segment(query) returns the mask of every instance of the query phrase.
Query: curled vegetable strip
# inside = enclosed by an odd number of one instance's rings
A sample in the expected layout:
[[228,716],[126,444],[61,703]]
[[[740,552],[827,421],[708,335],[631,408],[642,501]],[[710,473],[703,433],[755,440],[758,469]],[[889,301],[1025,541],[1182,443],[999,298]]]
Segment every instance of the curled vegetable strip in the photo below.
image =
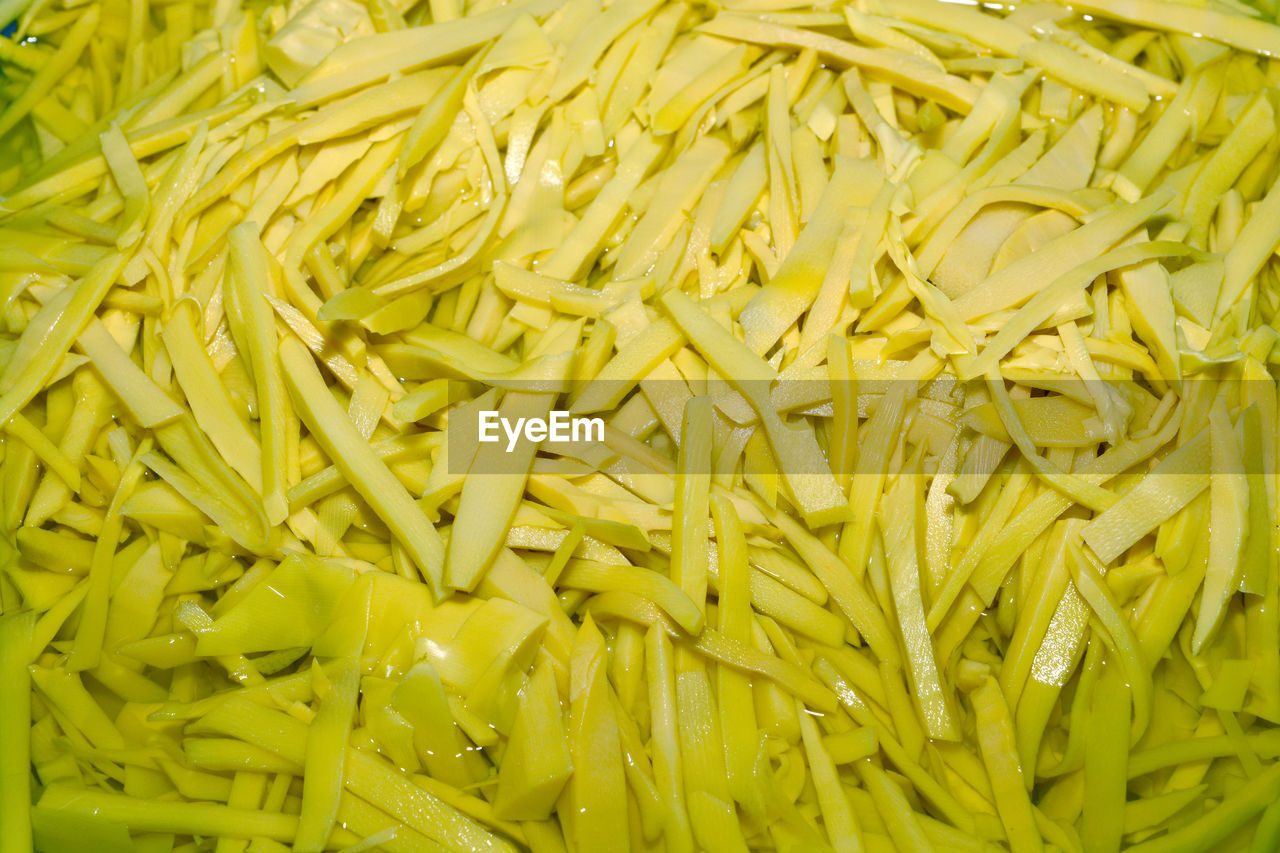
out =
[[1151,685],[1146,673],[1148,669],[1136,640],[1125,618],[1113,600],[1109,589],[1102,576],[1086,555],[1075,543],[1067,541],[1068,562],[1077,589],[1103,625],[1128,680],[1128,687],[1132,694],[1134,713],[1132,741],[1138,741],[1151,720]]

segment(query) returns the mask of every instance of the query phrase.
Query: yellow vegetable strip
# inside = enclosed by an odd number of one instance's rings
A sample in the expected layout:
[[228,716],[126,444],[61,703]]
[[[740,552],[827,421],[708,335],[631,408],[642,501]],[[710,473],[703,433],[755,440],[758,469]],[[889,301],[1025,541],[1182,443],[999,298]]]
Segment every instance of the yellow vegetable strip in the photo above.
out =
[[1224,260],[1224,276],[1216,302],[1215,317],[1224,316],[1229,308],[1241,298],[1248,285],[1280,242],[1280,227],[1276,224],[1280,219],[1280,187],[1273,185],[1245,224],[1226,253]]
[[974,707],[982,758],[994,791],[996,806],[1012,851],[1039,851],[1044,849],[1040,834],[1036,827],[1023,771],[1018,762],[1013,726],[1008,707],[996,681],[988,676],[971,695]]
[[808,714],[801,712],[799,718],[803,744],[814,786],[817,793],[827,837],[836,850],[856,853],[865,849],[862,833],[853,809],[843,789],[834,764],[824,745],[816,724]]
[[210,836],[227,836],[245,838],[260,836],[279,841],[292,841],[299,819],[293,815],[254,810],[232,808],[214,803],[164,801],[140,798],[60,784],[53,784],[46,787],[38,804],[39,808],[57,813],[78,814],[111,822],[138,832],[175,833]]
[[35,613],[8,613],[0,617],[0,853],[24,853],[32,848],[30,816],[30,694],[31,683],[27,668],[32,656],[31,641],[36,622]]
[[1114,652],[1114,660],[1124,672],[1133,712],[1132,740],[1136,742],[1145,731],[1152,717],[1152,688],[1147,665],[1143,659],[1138,643],[1098,569],[1090,563],[1087,556],[1073,542],[1068,542],[1068,563],[1077,589],[1105,628]]
[[738,164],[717,210],[708,238],[713,251],[723,253],[748,217],[754,204],[767,185],[768,175],[765,147],[763,143],[757,142],[749,148]]
[[547,665],[537,666],[525,690],[498,774],[498,784],[493,801],[494,814],[506,818],[519,818],[525,820],[548,818],[564,785],[573,770],[567,731],[553,674]]
[[6,423],[13,414],[19,411],[37,394],[57,368],[59,360],[82,331],[126,265],[128,258],[126,254],[111,254],[95,264],[80,282],[63,291],[64,295],[50,301],[27,325],[15,351],[0,377],[0,423]]
[[1263,149],[1263,140],[1276,131],[1275,112],[1266,97],[1257,97],[1235,122],[1231,133],[1216,149],[1198,173],[1195,181],[1188,191],[1184,205],[1184,217],[1192,228],[1188,238],[1191,242],[1202,245],[1207,241],[1210,220],[1223,194],[1232,187],[1248,164]]
[[[727,638],[714,629],[708,628],[696,637],[689,637],[672,630],[672,635],[688,643],[693,650],[720,663],[749,674],[756,674],[768,679],[783,690],[819,711],[826,712],[835,708],[835,702],[829,691],[798,664],[769,654],[750,645]],[[660,620],[650,617],[639,619],[646,625]]]
[[1250,853],[1260,853],[1273,848],[1280,843],[1280,806],[1273,802],[1265,808],[1259,819],[1250,848]]
[[[431,794],[415,786],[381,759],[347,746],[344,762],[346,787],[354,795],[372,803],[448,849],[458,851],[511,850],[509,845],[485,831],[469,819]],[[216,732],[236,737],[273,752],[300,766],[305,763],[307,728],[305,724],[285,714],[237,696],[223,703],[192,727],[192,732]]]
[[729,156],[730,148],[715,137],[703,137],[682,153],[657,179],[654,198],[618,252],[617,275],[624,279],[635,278],[647,272],[662,253],[685,211],[692,209],[708,184]]
[[1009,56],[1017,56],[1019,49],[1031,41],[1030,36],[1023,30],[999,17],[980,14],[975,10],[943,2],[921,2],[917,0],[892,0],[888,7],[896,15],[907,21],[939,29],[965,38]]
[[770,520],[780,528],[791,545],[823,584],[837,604],[880,660],[898,663],[900,657],[883,613],[869,595],[859,579],[852,576],[847,566],[819,540],[790,518],[780,513],[769,513]]
[[572,284],[496,260],[494,264],[494,283],[497,288],[513,298],[552,308],[563,313],[581,314],[590,316],[604,311],[616,304],[620,297],[612,298],[608,293]]
[[1084,58],[1068,47],[1047,41],[1034,41],[1019,47],[1018,56],[1029,64],[1042,68],[1050,75],[1075,88],[1092,93],[1138,112],[1145,110],[1149,102],[1147,91],[1140,81],[1135,78]]
[[182,417],[183,409],[170,398],[136,366],[102,323],[92,319],[77,341],[107,384],[125,404],[141,425],[148,427],[157,427],[174,422]]
[[684,773],[677,728],[674,661],[670,641],[660,626],[653,623],[646,632],[645,649],[646,678],[649,690],[651,723],[651,749],[656,786],[666,805],[664,834],[667,845],[677,850],[693,850],[693,840],[684,798]]
[[1204,72],[1190,74],[1182,81],[1177,93],[1169,102],[1144,139],[1134,147],[1120,169],[1120,176],[1138,191],[1146,189],[1169,155],[1183,139],[1192,126],[1192,113],[1187,108],[1195,90],[1203,89],[1207,78]]
[[1210,447],[1209,432],[1205,431],[1175,450],[1159,463],[1145,479],[1085,526],[1082,536],[1104,564],[1112,562],[1153,527],[1171,516],[1194,498],[1209,485],[1206,472]]
[[[59,440],[58,449],[69,458],[80,458],[87,452],[89,444],[97,438],[109,415],[108,395],[97,377],[91,371],[79,371],[72,377],[71,388],[77,399],[69,421]],[[67,484],[59,478],[45,477],[32,497],[25,520],[27,527],[38,527],[65,504],[71,493]]]
[[1069,574],[1066,562],[1066,544],[1069,535],[1077,535],[1082,522],[1077,519],[1055,523],[1044,546],[1039,563],[1035,570],[1039,579],[1036,589],[1023,599],[1019,616],[1006,653],[1006,662],[999,675],[1000,686],[1011,706],[1021,715],[1020,694],[1033,662],[1043,644],[1051,622],[1065,592]]
[[[928,617],[928,624],[931,631],[936,630],[960,596],[966,585],[973,581],[974,590],[986,600],[994,599],[995,589],[1003,577],[993,585],[984,584],[982,578],[975,578],[974,574],[987,553],[995,548],[1002,530],[1010,531],[1006,524],[1030,481],[1029,473],[1023,468],[1013,472],[981,527],[953,572],[947,577],[942,588],[936,593]],[[1069,506],[1069,499],[1051,492],[1056,497]]]
[[686,801],[695,841],[705,849],[743,851],[747,850],[731,799],[725,764],[725,754],[718,711],[714,703],[712,687],[703,660],[686,649],[676,648],[676,691],[677,727],[683,764]]
[[[716,697],[721,714],[725,751],[725,761],[730,793],[749,815],[762,820],[764,813],[764,797],[755,768],[758,746],[758,733],[750,680],[726,665],[716,669]],[[719,571],[719,630],[726,638],[743,643],[750,642],[752,615],[748,579],[747,544],[738,515],[731,502],[720,494],[711,498],[710,507],[714,523]]]
[[[265,774],[246,772],[238,772],[233,776],[231,792],[227,800],[227,805],[232,808],[257,809],[266,791],[267,778]],[[247,843],[239,839],[221,838],[214,853],[242,853],[247,847]]]
[[343,786],[345,752],[359,693],[359,672],[355,658],[339,658],[331,663],[325,675],[329,683],[328,694],[321,699],[319,709],[309,728],[303,778],[302,802],[294,848],[300,853],[322,850],[336,820]]
[[195,420],[222,456],[255,490],[261,491],[262,464],[260,450],[244,421],[236,413],[226,391],[204,348],[199,345],[194,313],[198,307],[194,300],[183,300],[174,305],[162,330],[162,336],[174,366],[174,372],[191,408]]
[[327,237],[347,221],[390,167],[398,151],[397,139],[373,143],[367,154],[359,160],[351,171],[342,177],[333,196],[329,199],[322,212],[306,219],[303,225],[292,233],[287,244],[282,264],[288,277],[301,267],[302,261],[317,242]]
[[852,764],[864,758],[874,755],[878,748],[878,743],[874,729],[860,727],[841,733],[825,737],[823,743],[835,764]]
[[263,504],[270,524],[280,524],[288,515],[285,448],[289,417],[287,398],[276,357],[277,339],[274,314],[265,298],[273,289],[267,280],[270,273],[269,260],[252,223],[244,223],[231,230],[228,236],[229,271],[224,292],[229,324],[250,370],[255,385],[261,447],[260,461]]
[[[507,199],[504,193],[495,198],[472,238],[463,249],[441,263],[429,268],[375,287],[373,293],[378,298],[388,298],[402,296],[426,288],[437,290],[444,289],[466,278],[468,273],[473,270],[475,257],[490,239],[502,216]],[[375,321],[377,317],[361,317],[363,321],[373,330],[380,333],[384,331]],[[329,228],[341,226],[342,219],[334,219],[325,225]],[[371,184],[380,177],[371,171],[368,176]],[[501,173],[496,170],[492,173],[498,177]],[[391,330],[399,330],[400,326],[393,326]],[[359,192],[354,192],[354,197],[359,198]]]
[[616,407],[640,379],[647,375],[660,363],[674,354],[684,341],[681,331],[669,321],[659,320],[651,324],[644,330],[625,343],[600,371],[595,378],[572,403],[571,410],[577,414],[588,414]]
[[95,4],[78,16],[54,55],[45,62],[18,97],[12,100],[0,114],[0,136],[6,136],[42,99],[46,98],[63,76],[71,70],[94,35],[101,18],[101,7]]
[[882,19],[877,19],[856,10],[846,7],[843,11],[846,23],[853,34],[864,40],[877,43],[909,53],[941,70],[945,70],[944,64],[934,53],[918,41],[895,30],[884,23]]
[[963,119],[956,131],[941,148],[942,153],[954,160],[957,164],[967,162],[989,136],[998,136],[1001,128],[1005,126],[1005,134],[1012,125],[1010,117],[1030,82],[1027,75],[996,75],[988,86],[984,87],[970,112]]
[[[0,56],[4,61],[27,71],[38,71],[47,61],[48,57],[36,49],[9,41],[0,48]],[[0,10],[0,18],[8,21],[13,19],[13,13],[9,10],[26,5],[26,0],[7,0],[4,8]]]
[[1264,437],[1262,409],[1268,411],[1267,420],[1274,423],[1275,401],[1274,386],[1270,379],[1246,373],[1248,379],[1266,381],[1260,392],[1241,414],[1237,425],[1240,431],[1241,466],[1248,460],[1257,460],[1244,470],[1247,507],[1244,539],[1241,552],[1242,567],[1239,585],[1240,591],[1260,596],[1266,596],[1268,580],[1265,569],[1273,545],[1267,503],[1268,479],[1264,471],[1273,464],[1274,455],[1264,450],[1264,441],[1267,447],[1274,444],[1273,433]]
[[571,233],[555,249],[539,270],[542,274],[568,281],[576,281],[598,254],[601,241],[622,211],[628,199],[664,150],[645,133],[633,142],[622,157],[612,178],[588,206]]
[[581,559],[571,559],[558,580],[561,586],[599,592],[623,590],[643,596],[658,605],[683,629],[694,635],[700,634],[705,623],[705,615],[675,583],[664,576],[651,571],[630,566],[605,564]]
[[749,582],[752,606],[759,612],[772,618],[791,630],[819,642],[836,645],[840,644],[845,636],[845,625],[839,617],[761,571],[753,571],[749,574]]
[[445,805],[456,809],[458,813],[496,831],[517,844],[528,845],[527,836],[519,823],[499,819],[488,802],[480,797],[464,793],[457,788],[428,776],[415,774],[412,780],[422,791],[438,798]]
[[[653,778],[651,764],[637,722],[623,707],[614,693],[615,717],[618,724],[623,756],[624,772],[629,788],[637,803],[640,816],[638,829],[645,837],[656,838],[661,831],[662,819],[661,799]],[[640,636],[638,631],[632,636]]]
[[1208,786],[1202,784],[1166,794],[1133,801],[1125,804],[1123,820],[1123,829],[1126,834],[1133,834],[1145,829],[1155,829],[1186,808],[1203,796]]
[[899,629],[908,662],[914,698],[930,738],[957,741],[959,735],[941,683],[923,607],[917,539],[916,500],[914,478],[909,474],[900,477],[887,497],[884,509],[887,519],[884,534],[889,577]]
[[441,378],[426,381],[422,386],[407,394],[394,404],[394,415],[403,422],[411,422],[421,420],[445,407],[450,401],[449,384],[448,380]]
[[474,781],[474,756],[465,749],[465,737],[456,725],[442,682],[429,660],[422,660],[410,668],[397,686],[393,695],[392,706],[414,729],[414,745],[425,768],[432,777],[447,783],[465,787]]
[[950,246],[970,222],[976,218],[985,207],[1003,202],[1021,202],[1059,210],[1077,218],[1082,218],[1088,209],[1070,194],[1050,188],[1012,185],[991,187],[974,191],[955,207],[928,237],[921,248],[917,249],[916,256],[921,272],[927,276],[932,274]]
[[107,623],[113,560],[124,529],[121,507],[141,480],[144,472],[142,458],[150,444],[149,438],[128,463],[103,522],[103,526],[95,543],[86,589],[85,601],[76,630],[75,643],[67,664],[76,671],[96,668],[101,660]]
[[80,477],[79,468],[42,432],[19,413],[15,413],[4,426],[5,431],[11,436],[23,442],[48,468],[52,472],[57,475],[70,490],[78,491],[80,487]]
[[1192,851],[1210,849],[1275,801],[1280,794],[1280,764],[1273,764],[1205,815],[1164,835],[1127,848],[1138,853],[1188,853]]
[[774,371],[745,345],[713,320],[685,294],[672,290],[663,295],[662,302],[686,336],[700,352],[752,405],[756,412],[799,510],[810,524],[818,525],[842,519],[847,513],[847,505],[811,432],[788,427],[773,408],[767,385],[774,377]]
[[[774,257],[789,255],[794,247],[799,221],[799,203],[792,146],[791,122],[785,72],[781,66],[776,65],[769,68],[769,79],[762,119],[764,127],[764,141],[768,173],[768,214],[772,229],[775,233]],[[779,270],[766,266],[774,275]]]
[[579,629],[573,651],[571,683],[570,744],[575,769],[564,795],[572,806],[570,823],[567,828],[579,849],[624,850],[628,847],[626,787],[619,733],[605,673],[605,641],[589,616]]
[[1083,37],[1071,31],[1047,28],[1049,37],[1058,43],[1064,44],[1087,59],[1139,81],[1150,96],[1165,99],[1174,97],[1178,91],[1178,86],[1167,78],[1151,72],[1111,54],[1091,44]]
[[871,760],[864,760],[857,762],[857,769],[889,832],[898,849],[906,850],[931,851],[936,849],[920,822],[903,792],[887,775],[884,770],[876,766]]
[[130,360],[99,321],[93,320],[77,341],[113,391],[140,422],[154,430],[156,440],[168,455],[167,459],[154,452],[142,453],[139,458],[214,521],[236,542],[251,551],[270,550],[274,532],[265,517],[258,498],[223,460],[183,409],[176,404]]
[[835,709],[835,702],[830,691],[798,665],[724,636],[714,629],[707,628],[696,637],[689,637],[668,624],[657,606],[634,594],[619,591],[600,594],[590,600],[587,610],[601,618],[623,618],[645,626],[662,625],[673,637],[688,642],[694,651],[748,674],[756,674],[768,679],[784,690],[817,710],[825,712]]
[[[470,467],[464,483],[451,537],[445,555],[444,582],[454,589],[472,590],[496,559],[526,487],[528,473],[539,443],[529,440],[527,432],[511,450],[505,438],[482,445]],[[510,390],[503,399],[498,418],[517,424],[520,419],[546,419],[554,405],[552,395]]]
[[1215,40],[1245,50],[1269,56],[1280,55],[1280,35],[1273,26],[1264,21],[1239,15],[1230,16],[1208,8],[1179,9],[1179,15],[1168,15],[1168,9],[1152,0],[1118,0],[1104,4],[1091,0],[1073,4],[1073,8],[1108,18],[1137,23],[1159,30],[1166,30]]
[[660,4],[655,0],[626,0],[620,3],[612,4],[593,21],[592,25],[583,29],[568,48],[566,61],[558,70],[555,83],[547,96],[554,101],[558,101],[588,79],[605,48],[631,26],[651,13]]
[[874,412],[864,425],[857,450],[857,460],[850,484],[850,505],[853,517],[846,525],[839,546],[839,556],[858,578],[864,576],[869,558],[875,517],[893,452],[899,440],[901,425],[911,389],[908,381],[895,382],[881,398]]
[[390,73],[431,64],[456,53],[476,48],[504,32],[521,15],[543,16],[557,7],[548,0],[530,0],[526,2],[492,9],[477,15],[436,23],[425,31],[420,28],[388,31],[343,43],[327,56],[322,64],[310,72],[293,92],[294,102],[301,108],[320,103],[338,94],[360,88]]
[[253,771],[302,775],[302,766],[288,761],[269,751],[240,741],[226,738],[189,738],[184,743],[184,752],[189,763],[199,769],[210,771]]
[[1014,315],[990,340],[979,355],[962,366],[966,376],[977,376],[995,365],[1021,341],[1056,314],[1076,301],[1080,292],[1099,276],[1113,269],[1133,265],[1145,260],[1166,256],[1171,257],[1185,254],[1189,251],[1184,245],[1160,241],[1119,248],[1069,270],[1033,296]]
[[752,47],[737,45],[734,49],[704,70],[670,100],[663,103],[653,116],[653,130],[658,133],[688,132],[691,122],[704,107],[705,101],[732,86],[736,86],[750,68],[751,62],[760,54]]
[[356,430],[347,415],[334,399],[314,364],[311,355],[297,339],[290,337],[280,341],[279,356],[284,378],[298,414],[342,474],[388,525],[407,549],[435,595],[444,594],[442,580],[444,549],[438,534],[404,488]]
[[403,146],[398,156],[396,170],[397,178],[403,180],[410,169],[416,165],[444,140],[462,103],[466,89],[486,52],[479,50],[464,66],[455,71],[448,81],[423,105],[407,135]]
[[857,173],[849,160],[837,157],[834,171],[815,210],[802,230],[776,273],[742,310],[739,320],[744,329],[746,345],[759,354],[766,352],[812,303],[819,294],[849,206],[849,196],[856,185]]
[[381,125],[394,116],[429,104],[444,92],[445,80],[450,77],[448,69],[429,69],[391,81],[379,89],[378,100],[356,98],[337,102],[316,112],[297,127],[297,143],[306,146]]
[[671,577],[700,611],[704,610],[706,597],[709,526],[708,522],[712,442],[712,406],[710,397],[692,397],[684,408],[676,483],[672,536]]
[[956,826],[970,832],[974,826],[971,815],[951,793],[927,771],[909,756],[898,741],[885,731],[885,727],[874,715],[853,689],[828,661],[820,659],[815,665],[815,672],[836,692],[841,704],[859,724],[875,731],[877,740],[886,756],[926,799],[933,803],[944,816]]
[[[1055,701],[1077,662],[1089,622],[1089,609],[1075,585],[1066,588],[1045,632],[1044,639],[1032,660],[1028,677],[1019,696],[1016,721],[1019,752],[1022,761],[1028,765],[1038,757],[1040,744]],[[1083,746],[1083,738],[1078,734],[1068,743],[1067,751],[1075,761],[1080,755],[1070,752]],[[1090,683],[1096,676],[1096,668],[1091,668],[1087,659],[1081,683]],[[1073,767],[1065,755],[1061,763],[1065,771]],[[1084,579],[1080,585],[1088,585],[1089,579],[1083,570],[1076,570]],[[1091,588],[1091,594],[1096,600],[1103,599],[1102,594]],[[1098,654],[1095,646],[1089,646],[1090,660]],[[1083,710],[1085,706],[1082,698],[1075,706]],[[1073,709],[1073,719],[1081,718]]]
[[958,317],[950,300],[941,290],[923,278],[912,256],[903,252],[905,240],[898,218],[890,218],[888,224],[888,252],[894,264],[904,276],[908,289],[916,298],[939,339],[938,346],[940,350],[958,354],[970,355],[976,352],[976,346],[968,327]]
[[199,177],[196,167],[208,141],[209,133],[209,122],[201,121],[195,128],[178,157],[164,177],[163,186],[157,194],[151,213],[152,219],[144,246],[152,251],[161,261],[167,261],[173,224],[181,205],[194,190]]
[[97,748],[107,750],[119,750],[125,747],[123,736],[106,713],[85,687],[78,673],[61,666],[52,668],[33,664],[29,669],[31,680],[39,692],[64,718],[64,727],[78,731],[88,743]]
[[1080,477],[1060,471],[1052,461],[1038,454],[1019,419],[998,368],[992,368],[987,375],[987,385],[996,409],[1008,434],[1032,468],[1047,484],[1069,496],[1075,501],[1097,511],[1104,511],[1118,500],[1113,493]]
[[[1208,759],[1232,755],[1237,750],[1233,739],[1225,735],[1196,737],[1135,751],[1131,755],[1128,767],[1128,776],[1134,778],[1160,769],[1182,764],[1190,764]],[[1248,745],[1259,757],[1270,758],[1280,755],[1280,740],[1273,729],[1259,734],[1246,736]]]
[[150,207],[150,200],[146,182],[127,140],[117,124],[113,123],[100,137],[103,155],[124,200],[121,230],[115,242],[122,251],[136,244],[140,238]]
[[699,27],[700,31],[722,37],[775,46],[780,45],[811,49],[838,60],[883,75],[902,88],[963,113],[972,107],[977,95],[974,87],[966,81],[940,72],[913,56],[895,51],[877,50],[855,46],[831,37],[779,25],[737,14],[721,13],[713,20]]
[[1210,509],[1208,562],[1192,645],[1193,652],[1198,653],[1222,622],[1227,603],[1240,585],[1244,539],[1249,534],[1248,513],[1249,494],[1243,467],[1245,463],[1235,429],[1232,424],[1223,399],[1218,397],[1209,413],[1209,429],[1211,469],[1209,503]]
[[1172,193],[1166,190],[1151,195],[1133,204],[1120,203],[1089,222],[1049,243],[1040,250],[1008,265],[992,275],[976,287],[956,299],[955,308],[964,319],[970,320],[1010,307],[1016,307],[1038,292],[1046,280],[1054,280],[1079,264],[1079,259],[1099,256],[1105,251],[1156,213],[1170,201]]
[[[976,589],[989,591],[992,597],[1020,555],[1047,526],[1071,505],[1070,499],[1054,491],[1040,494],[1000,532],[975,569]],[[1145,459],[1167,443],[1177,431],[1178,420],[1172,419],[1162,427],[1160,432],[1128,445],[1110,449],[1101,456],[1081,467],[1077,474],[1101,483]]]

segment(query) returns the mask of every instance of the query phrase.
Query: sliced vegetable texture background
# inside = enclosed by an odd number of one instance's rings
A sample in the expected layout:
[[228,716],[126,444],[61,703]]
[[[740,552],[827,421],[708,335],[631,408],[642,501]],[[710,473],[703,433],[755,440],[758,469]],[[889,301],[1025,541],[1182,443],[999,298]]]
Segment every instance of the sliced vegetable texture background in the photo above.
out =
[[[1271,6],[1225,0],[963,5],[921,0],[663,2],[659,0],[298,0],[0,0],[0,152],[0,853],[362,851],[1253,851],[1280,850],[1280,613],[1277,609],[1280,243],[1280,33]],[[479,442],[482,413],[537,420],[555,410],[604,421],[604,440]]]

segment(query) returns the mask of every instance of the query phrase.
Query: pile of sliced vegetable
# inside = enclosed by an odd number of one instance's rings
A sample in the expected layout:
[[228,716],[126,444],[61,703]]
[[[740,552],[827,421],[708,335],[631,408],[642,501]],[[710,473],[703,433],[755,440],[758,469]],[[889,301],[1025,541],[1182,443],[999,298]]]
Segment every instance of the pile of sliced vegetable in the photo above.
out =
[[[1280,850],[1280,612],[1278,608],[1280,191],[1280,33],[1272,6],[1230,0],[959,4],[920,0],[662,2],[658,0],[294,0],[0,0],[0,142],[0,853],[363,851],[1253,851]],[[604,421],[604,440],[480,442],[482,417],[544,419],[554,410]]]

